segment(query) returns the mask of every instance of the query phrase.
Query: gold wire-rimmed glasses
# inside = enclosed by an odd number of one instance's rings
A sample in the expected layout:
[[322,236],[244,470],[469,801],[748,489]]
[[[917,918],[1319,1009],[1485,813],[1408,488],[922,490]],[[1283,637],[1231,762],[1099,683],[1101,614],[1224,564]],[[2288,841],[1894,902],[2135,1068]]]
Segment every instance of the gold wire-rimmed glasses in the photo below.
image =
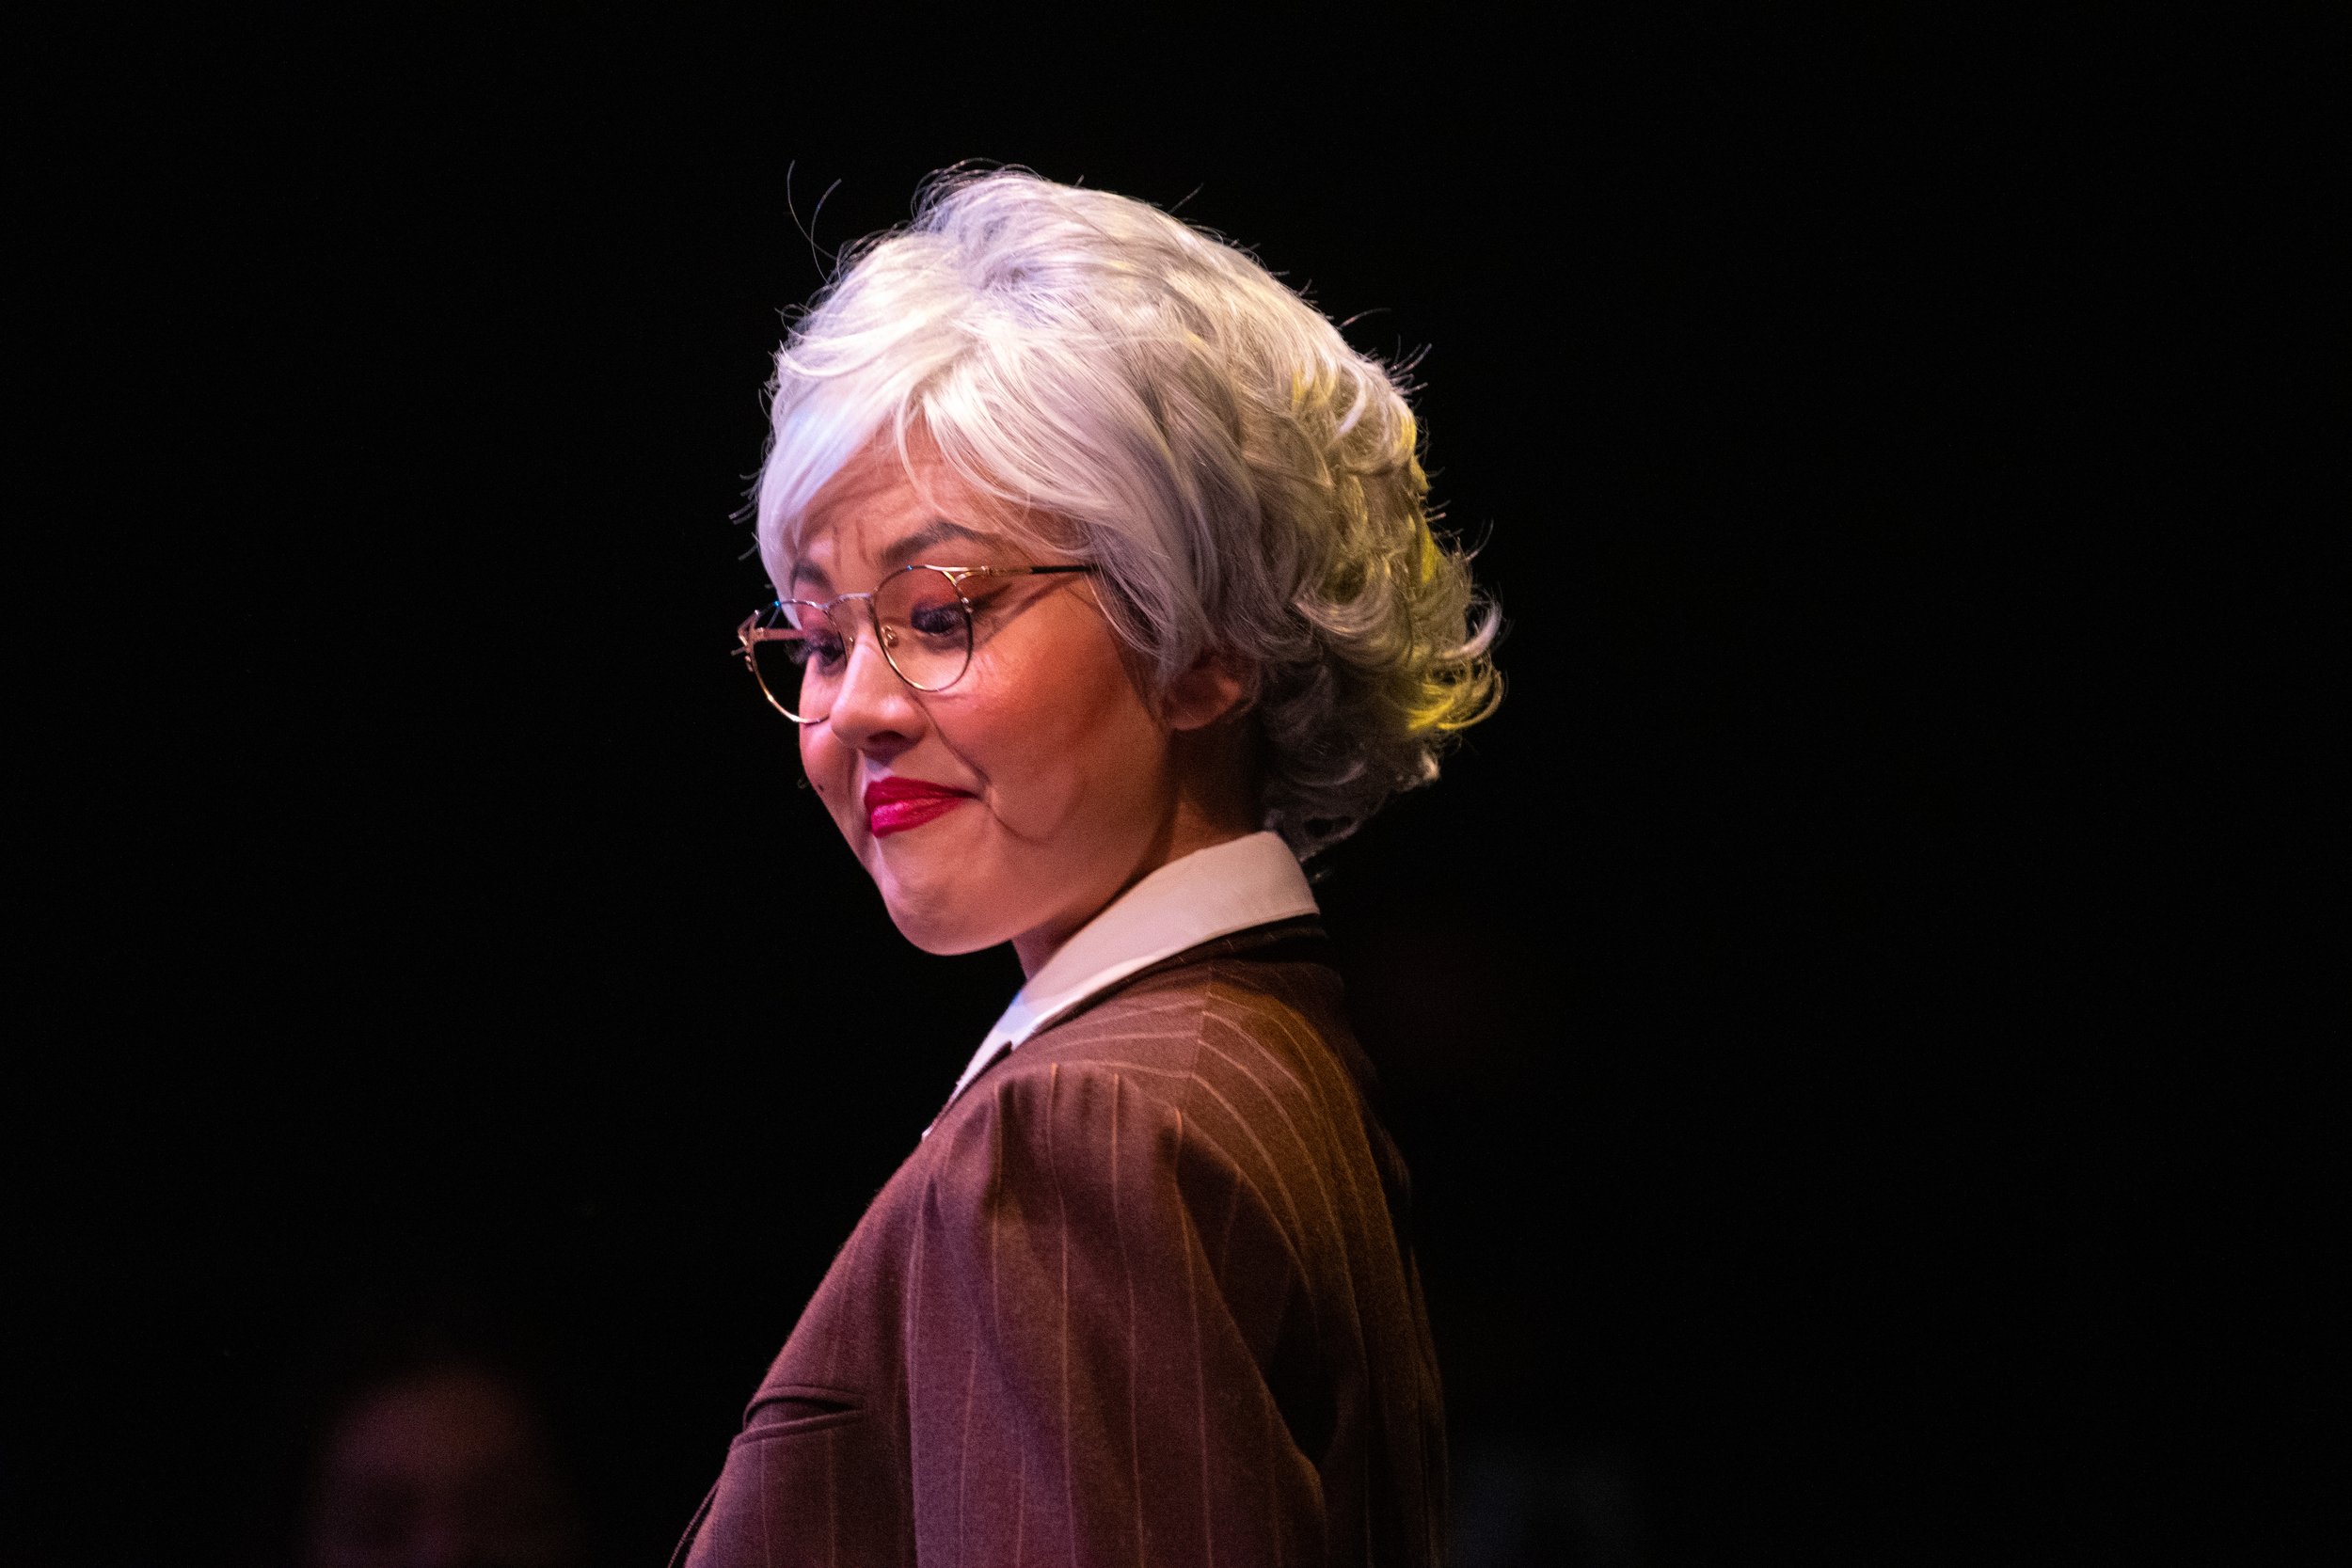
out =
[[784,598],[746,618],[738,630],[740,653],[771,706],[799,724],[817,723],[829,716],[857,638],[853,601],[862,603],[881,651],[894,672],[912,689],[931,693],[952,687],[970,668],[977,605],[964,586],[972,579],[1091,573],[1099,569],[1091,563],[959,567],[917,563],[898,568],[870,592],[844,594],[823,602]]

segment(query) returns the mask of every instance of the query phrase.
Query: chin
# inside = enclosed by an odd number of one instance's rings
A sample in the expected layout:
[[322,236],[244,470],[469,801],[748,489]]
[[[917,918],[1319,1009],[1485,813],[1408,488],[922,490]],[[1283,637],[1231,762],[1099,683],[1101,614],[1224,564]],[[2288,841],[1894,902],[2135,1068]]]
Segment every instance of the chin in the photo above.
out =
[[937,956],[956,956],[979,951],[1011,939],[993,922],[975,922],[969,904],[950,896],[914,897],[897,895],[883,887],[883,900],[890,918],[902,936],[920,950]]
[[932,921],[904,915],[893,908],[892,919],[902,936],[920,950],[934,956],[961,956],[996,945],[1010,939],[992,933],[978,933],[959,922]]

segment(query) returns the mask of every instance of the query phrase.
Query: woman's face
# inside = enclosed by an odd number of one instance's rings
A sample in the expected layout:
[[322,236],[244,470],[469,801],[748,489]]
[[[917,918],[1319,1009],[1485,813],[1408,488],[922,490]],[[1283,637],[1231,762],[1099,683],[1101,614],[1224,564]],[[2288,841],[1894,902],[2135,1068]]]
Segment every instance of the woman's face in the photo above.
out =
[[[1028,973],[1135,879],[1168,860],[1178,796],[1172,724],[1141,688],[1099,605],[1093,578],[1073,573],[966,583],[977,610],[970,668],[945,691],[917,692],[884,659],[863,615],[827,719],[800,727],[801,754],[808,777],[906,938],[930,953],[964,953],[1011,940]],[[873,446],[834,476],[810,505],[786,596],[814,600],[872,590],[893,569],[913,562],[952,567],[1060,563],[1077,558],[1015,541],[1052,531],[964,485],[917,432],[911,467],[890,445]]]

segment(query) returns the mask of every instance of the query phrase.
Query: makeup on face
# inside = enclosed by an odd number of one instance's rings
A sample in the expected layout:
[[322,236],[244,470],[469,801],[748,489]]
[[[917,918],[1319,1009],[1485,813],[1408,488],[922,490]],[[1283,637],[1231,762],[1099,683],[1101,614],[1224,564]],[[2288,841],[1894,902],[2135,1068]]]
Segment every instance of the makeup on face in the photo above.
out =
[[894,776],[875,779],[867,784],[862,798],[868,818],[868,831],[878,839],[918,828],[977,798],[971,792],[914,779]]
[[[975,591],[972,661],[957,682],[935,692],[909,684],[885,662],[870,626],[850,654],[827,716],[799,731],[803,767],[902,933],[928,951],[951,954],[1012,942],[1026,966],[1053,948],[1167,853],[1177,789],[1172,730],[1152,703],[1085,575],[1014,578]],[[1055,531],[1050,519],[1018,513],[948,471],[927,441],[914,442],[910,462],[881,447],[849,462],[810,503],[787,584],[811,596],[866,592],[904,566],[973,567],[1075,563],[1039,540]]]

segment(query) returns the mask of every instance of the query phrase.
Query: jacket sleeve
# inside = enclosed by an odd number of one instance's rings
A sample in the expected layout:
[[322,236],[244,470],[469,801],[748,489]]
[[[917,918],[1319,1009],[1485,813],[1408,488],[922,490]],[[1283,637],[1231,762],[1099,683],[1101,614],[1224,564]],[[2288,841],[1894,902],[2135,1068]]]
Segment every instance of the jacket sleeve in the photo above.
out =
[[1326,1535],[1319,1474],[1298,1447],[1276,1393],[1308,1302],[1281,1197],[1206,1135],[1165,1081],[1100,1065],[1060,1065],[1004,1078],[945,1133],[953,1139],[927,1191],[910,1277],[908,1388],[917,1544],[925,1567],[1026,1563],[1247,1565],[1323,1561]]

